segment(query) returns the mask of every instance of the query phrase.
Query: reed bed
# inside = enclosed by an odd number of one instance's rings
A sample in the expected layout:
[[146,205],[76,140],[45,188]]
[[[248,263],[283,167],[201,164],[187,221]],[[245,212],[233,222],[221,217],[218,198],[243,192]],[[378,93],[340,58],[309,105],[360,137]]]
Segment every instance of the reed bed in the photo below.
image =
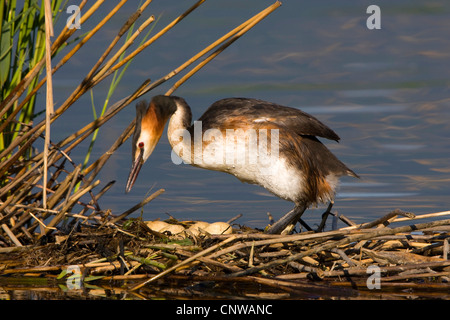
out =
[[[98,0],[89,7],[86,1],[80,1],[79,6],[83,13],[79,20],[84,34],[72,40],[75,30],[66,26],[57,34],[53,27],[53,21],[62,7],[61,1],[42,1],[41,11],[36,0],[28,0],[21,12],[16,12],[15,2],[1,3],[2,15],[11,19],[2,30],[2,37],[11,36],[11,46],[2,48],[2,57],[11,57],[9,66],[4,69],[15,72],[3,74],[2,64],[2,100],[0,104],[1,131],[0,142],[0,247],[23,246],[38,243],[68,223],[100,222],[100,224],[113,224],[141,208],[164,191],[160,189],[122,213],[112,212],[106,208],[102,208],[100,199],[113,185],[114,181],[101,182],[95,178],[113,154],[133,134],[134,122],[130,123],[118,136],[116,142],[103,155],[87,164],[75,163],[71,158],[71,153],[118,113],[137,99],[190,68],[166,93],[171,94],[194,74],[282,4],[276,2],[222,36],[161,78],[155,81],[148,79],[127,96],[114,103],[101,115],[57,143],[51,139],[50,125],[76,103],[78,99],[110,76],[124,70],[134,57],[148,48],[157,44],[157,40],[165,35],[206,1],[197,1],[165,26],[156,26],[161,30],[144,33],[155,20],[154,16],[147,13],[152,0],[143,1],[136,10],[124,23],[108,47],[99,55],[96,63],[60,105],[54,105],[52,91],[52,75],[71,59],[129,1],[121,0],[106,15],[99,10],[105,0]],[[20,53],[3,51],[33,45],[23,41],[35,35],[29,30],[35,30],[41,40],[40,46],[47,49],[35,52],[33,65],[18,64],[14,57]],[[46,84],[46,107],[35,106],[36,95]],[[86,30],[83,23],[89,19],[95,19],[99,22],[90,30]],[[26,25],[30,36],[15,38],[17,32],[21,34]],[[40,110],[46,113],[43,120],[32,122],[34,118],[39,119]],[[68,52],[61,57],[60,52]],[[140,45],[134,45],[140,39]],[[15,25],[22,18],[21,24]],[[32,26],[26,23],[33,21]]]

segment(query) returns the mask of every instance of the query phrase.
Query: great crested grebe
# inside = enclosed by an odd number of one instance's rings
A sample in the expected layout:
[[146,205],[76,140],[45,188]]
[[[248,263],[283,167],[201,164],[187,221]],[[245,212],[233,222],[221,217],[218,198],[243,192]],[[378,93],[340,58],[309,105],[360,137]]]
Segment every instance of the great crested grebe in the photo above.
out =
[[165,124],[169,119],[168,132],[169,143],[172,147],[172,159],[179,162],[183,161],[197,167],[229,173],[244,182],[260,185],[280,198],[294,202],[295,207],[269,228],[268,233],[280,233],[289,225],[297,222],[305,210],[311,205],[333,201],[339,176],[347,176],[359,177],[339,160],[319,141],[316,136],[336,141],[340,139],[336,133],[314,117],[300,110],[256,99],[240,98],[229,98],[220,100],[211,105],[198,121],[191,123],[192,117],[191,109],[183,98],[172,96],[154,96],[149,105],[143,100],[136,105],[136,122],[132,145],[133,162],[126,186],[126,192],[130,191],[143,164],[153,151],[163,132]]

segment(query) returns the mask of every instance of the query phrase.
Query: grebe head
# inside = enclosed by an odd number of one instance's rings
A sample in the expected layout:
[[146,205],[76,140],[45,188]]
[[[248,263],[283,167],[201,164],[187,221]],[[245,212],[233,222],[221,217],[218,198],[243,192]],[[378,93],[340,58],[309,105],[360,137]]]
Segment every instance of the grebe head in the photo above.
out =
[[147,107],[146,101],[139,102],[136,106],[136,122],[132,142],[132,165],[126,186],[126,192],[129,192],[134,184],[141,168],[154,150],[163,132],[165,123],[176,110],[176,105],[174,100],[172,97],[159,95],[160,96],[155,96]]

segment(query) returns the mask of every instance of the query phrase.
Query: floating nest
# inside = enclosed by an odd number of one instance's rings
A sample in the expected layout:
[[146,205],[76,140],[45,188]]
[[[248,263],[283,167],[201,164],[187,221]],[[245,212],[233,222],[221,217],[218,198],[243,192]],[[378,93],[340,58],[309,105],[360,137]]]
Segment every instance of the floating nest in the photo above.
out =
[[[13,282],[23,278],[46,279],[68,292],[72,289],[85,291],[107,292],[135,298],[179,298],[184,297],[205,298],[228,298],[232,297],[284,299],[291,298],[330,298],[407,297],[411,296],[449,298],[450,286],[450,262],[449,258],[450,220],[432,220],[449,212],[437,214],[397,218],[401,211],[396,210],[388,215],[371,223],[351,226],[331,231],[320,232],[310,231],[286,235],[269,235],[260,230],[250,228],[233,223],[215,223],[222,226],[222,230],[211,231],[210,224],[201,224],[193,221],[181,222],[173,218],[158,222],[159,230],[154,222],[145,222],[140,219],[127,219],[116,224],[105,223],[97,225],[77,222],[40,239],[39,243],[22,247],[14,246],[0,248],[0,283],[4,290],[8,290]],[[432,221],[421,223],[404,223],[407,219],[415,221],[422,217]],[[401,226],[386,226],[393,221],[403,222]]]

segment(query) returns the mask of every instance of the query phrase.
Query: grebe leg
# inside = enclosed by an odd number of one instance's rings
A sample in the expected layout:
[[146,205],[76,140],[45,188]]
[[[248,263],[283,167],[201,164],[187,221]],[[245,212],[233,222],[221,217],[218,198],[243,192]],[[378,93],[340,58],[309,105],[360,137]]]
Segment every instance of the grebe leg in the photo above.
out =
[[267,232],[269,234],[279,234],[288,226],[292,224],[294,224],[295,225],[302,215],[307,208],[307,206],[305,205],[299,204],[301,205],[296,205],[292,210],[287,213],[275,223],[271,226]]
[[322,232],[325,226],[326,221],[328,217],[331,212],[332,207],[334,203],[334,201],[330,201],[329,205],[327,209],[322,215],[322,219],[320,224],[316,231],[317,232]]

